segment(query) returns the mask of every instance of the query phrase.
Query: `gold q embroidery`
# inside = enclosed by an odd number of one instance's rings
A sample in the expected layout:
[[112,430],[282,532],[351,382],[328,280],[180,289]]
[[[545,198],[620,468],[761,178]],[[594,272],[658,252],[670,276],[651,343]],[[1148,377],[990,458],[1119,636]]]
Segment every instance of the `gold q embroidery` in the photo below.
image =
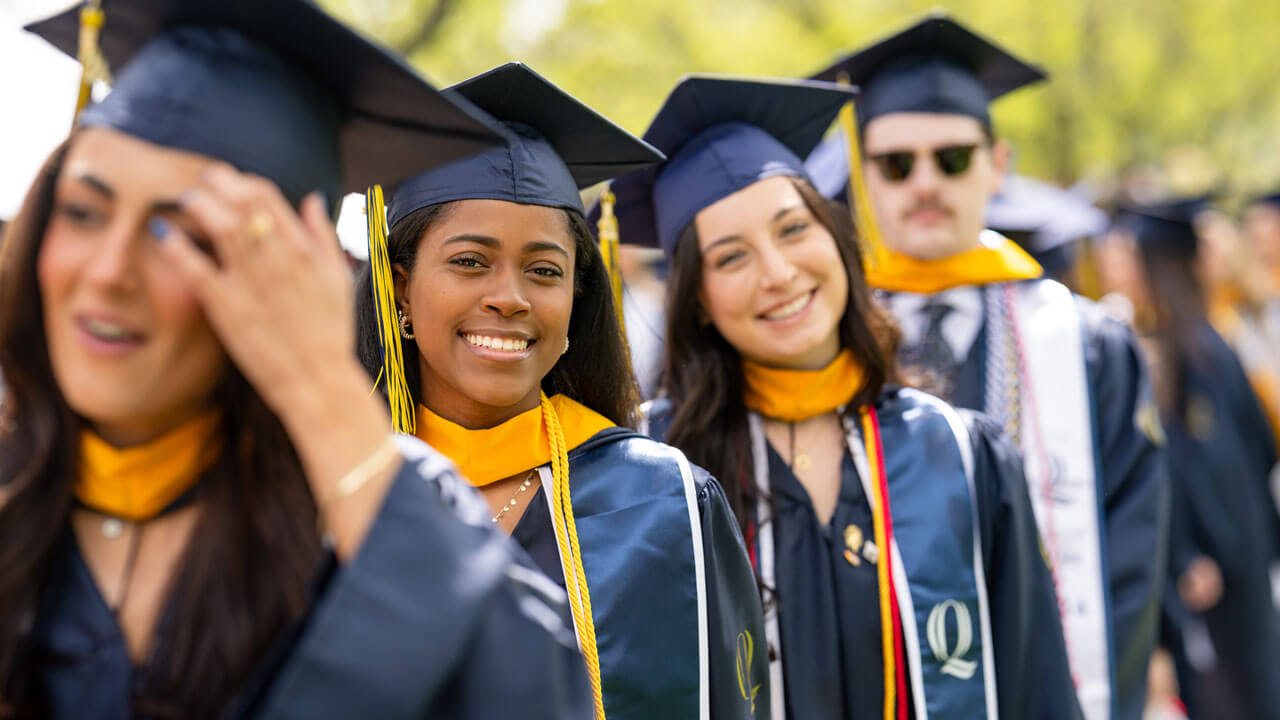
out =
[[738,683],[742,697],[749,702],[751,712],[755,712],[755,699],[762,684],[752,684],[752,668],[754,653],[754,645],[752,637],[749,631],[744,630],[737,635],[736,656],[735,660]]

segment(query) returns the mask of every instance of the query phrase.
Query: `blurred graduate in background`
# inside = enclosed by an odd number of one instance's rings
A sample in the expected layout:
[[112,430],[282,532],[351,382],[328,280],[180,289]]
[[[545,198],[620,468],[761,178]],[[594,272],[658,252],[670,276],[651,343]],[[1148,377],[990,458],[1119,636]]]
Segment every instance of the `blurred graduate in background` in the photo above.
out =
[[1226,213],[1216,211],[1201,213],[1197,219],[1200,241],[1199,266],[1206,284],[1210,323],[1237,355],[1266,413],[1276,440],[1280,444],[1280,272],[1276,256],[1280,254],[1280,196],[1267,196],[1253,201],[1245,210],[1243,228],[1238,228]]
[[1244,220],[1246,238],[1251,250],[1261,262],[1261,266],[1271,275],[1273,292],[1280,292],[1280,192],[1255,197],[1246,209]]
[[1173,501],[1168,592],[1165,598],[1165,640],[1178,662],[1181,693],[1192,718],[1247,718],[1280,717],[1280,688],[1275,681],[1275,668],[1280,666],[1280,628],[1271,595],[1270,569],[1280,555],[1280,520],[1268,489],[1268,477],[1277,459],[1276,445],[1260,405],[1236,356],[1210,325],[1207,289],[1200,275],[1202,246],[1193,224],[1210,209],[1204,197],[1126,208],[1119,224],[1135,238],[1142,274],[1133,299],[1153,320],[1145,336],[1165,430]]

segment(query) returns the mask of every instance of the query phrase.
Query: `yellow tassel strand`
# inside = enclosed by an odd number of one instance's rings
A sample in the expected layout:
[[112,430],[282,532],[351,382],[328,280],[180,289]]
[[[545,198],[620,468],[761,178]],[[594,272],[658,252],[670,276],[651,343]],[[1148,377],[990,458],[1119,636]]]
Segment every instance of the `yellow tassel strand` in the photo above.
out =
[[[855,102],[851,99],[841,110],[839,116],[839,124],[848,144],[849,166],[849,205],[852,210],[854,223],[863,244],[864,261],[869,268],[881,267],[886,261],[886,254],[881,234],[862,171],[862,153],[860,145]],[[847,87],[850,83],[847,75],[842,74],[837,81]]]
[[82,72],[75,112],[76,119],[91,100],[92,87],[97,82],[111,83],[111,78],[107,62],[99,46],[99,36],[105,21],[105,16],[100,0],[88,0],[80,12],[80,23],[79,42],[77,59],[82,64]]
[[626,332],[623,305],[623,285],[619,261],[620,236],[618,224],[614,211],[616,199],[610,188],[606,187],[600,198],[601,213],[597,224],[600,254],[603,260],[608,275],[613,296],[616,316],[625,342]]
[[586,581],[571,500],[567,446],[557,412],[544,392],[541,397],[541,411],[551,447],[552,483],[552,518],[569,596],[571,612],[588,672],[595,710],[595,720],[605,720],[600,666],[589,590]]
[[888,544],[884,510],[885,504],[880,485],[878,470],[880,461],[873,421],[865,407],[860,414],[865,448],[872,478],[870,484],[874,501],[873,522],[875,541],[878,548],[877,571],[879,587],[879,606],[882,630],[882,649],[884,668],[884,720],[895,720],[896,698],[896,655],[892,630],[893,626],[889,574],[891,567],[892,548]]
[[384,199],[381,186],[375,185],[367,190],[365,194],[372,292],[383,362],[379,377],[386,382],[387,394],[394,430],[411,436],[414,432],[416,407],[406,381],[400,331],[399,316],[394,293],[394,277],[389,259]]

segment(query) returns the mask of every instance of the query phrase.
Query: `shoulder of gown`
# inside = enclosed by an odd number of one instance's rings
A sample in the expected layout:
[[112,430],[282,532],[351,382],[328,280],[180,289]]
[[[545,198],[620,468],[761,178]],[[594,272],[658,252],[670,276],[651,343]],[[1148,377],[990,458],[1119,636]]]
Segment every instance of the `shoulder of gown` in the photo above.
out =
[[414,438],[397,437],[404,460],[356,558],[337,568],[318,595],[307,621],[268,684],[244,715],[275,718],[357,717],[401,718],[458,717],[590,718],[593,712],[584,669],[569,622],[564,592],[533,568],[521,549],[491,526],[486,506],[448,460]]

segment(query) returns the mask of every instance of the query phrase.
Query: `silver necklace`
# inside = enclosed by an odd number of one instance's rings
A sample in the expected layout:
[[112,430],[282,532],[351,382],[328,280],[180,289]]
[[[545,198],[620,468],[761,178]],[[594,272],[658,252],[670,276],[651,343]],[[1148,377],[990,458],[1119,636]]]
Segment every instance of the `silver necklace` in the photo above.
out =
[[516,506],[518,497],[531,486],[533,479],[537,474],[537,470],[535,467],[520,485],[507,503],[492,518],[492,523],[497,524],[505,514]]

